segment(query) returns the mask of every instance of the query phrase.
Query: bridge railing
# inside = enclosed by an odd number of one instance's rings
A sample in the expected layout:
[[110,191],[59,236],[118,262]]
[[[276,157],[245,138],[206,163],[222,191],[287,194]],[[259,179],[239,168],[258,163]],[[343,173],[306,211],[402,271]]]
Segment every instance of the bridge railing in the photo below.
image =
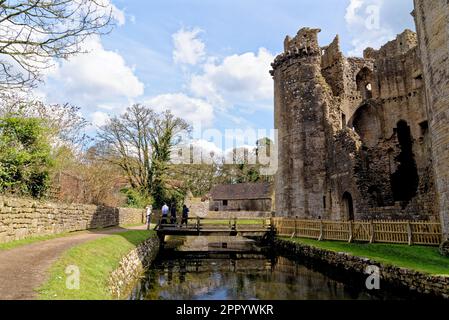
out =
[[272,223],[270,218],[214,218],[190,217],[185,220],[180,217],[173,219],[169,216],[165,218],[161,217],[157,227],[159,230],[166,229],[185,229],[201,231],[204,230],[211,230],[249,231],[268,231],[272,229]]
[[442,233],[441,224],[436,222],[420,221],[386,221],[382,220],[364,221],[338,221],[316,220],[309,220],[290,218],[273,218],[273,226],[278,236],[289,237],[309,238],[319,240],[331,240],[353,242],[367,242],[372,243],[376,242],[381,243],[428,245],[433,246],[440,245],[442,240]]

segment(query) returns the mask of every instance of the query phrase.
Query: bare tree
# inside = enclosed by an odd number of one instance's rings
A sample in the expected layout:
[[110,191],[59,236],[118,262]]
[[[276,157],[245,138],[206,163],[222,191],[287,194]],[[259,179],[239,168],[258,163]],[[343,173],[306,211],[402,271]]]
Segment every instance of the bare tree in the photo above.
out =
[[107,33],[111,30],[114,21],[113,16],[113,7],[108,0],[0,0],[0,88],[20,88],[34,86],[40,78],[42,71],[51,66],[54,58],[66,58],[83,51],[82,46],[83,41],[91,35]]
[[147,107],[137,104],[128,108],[123,115],[113,118],[99,130],[98,136],[100,140],[98,148],[103,158],[120,167],[126,175],[132,187],[154,196],[157,203],[159,197],[163,197],[164,189],[172,148],[181,142],[183,134],[191,130],[190,126],[182,119],[176,117],[169,111],[158,113]]
[[218,164],[214,163],[210,164],[204,164],[184,164],[174,165],[170,167],[173,176],[175,180],[183,181],[184,184],[183,187],[192,192],[193,196],[197,197],[201,197],[207,194],[217,182],[217,176],[219,172]]
[[81,149],[83,145],[89,143],[89,138],[84,132],[88,124],[85,118],[81,115],[79,107],[68,104],[46,104],[41,101],[34,99],[29,99],[13,92],[0,92],[0,118],[9,115],[30,118],[38,118],[42,120],[49,129],[52,129],[52,145],[56,148],[62,144],[73,149]]

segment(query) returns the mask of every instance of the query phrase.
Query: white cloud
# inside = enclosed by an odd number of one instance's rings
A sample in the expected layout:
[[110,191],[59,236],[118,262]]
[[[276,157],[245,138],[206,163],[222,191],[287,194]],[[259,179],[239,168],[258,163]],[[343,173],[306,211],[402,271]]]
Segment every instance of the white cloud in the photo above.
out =
[[187,30],[183,28],[179,30],[179,31],[172,35],[174,45],[173,58],[176,63],[195,65],[202,61],[205,56],[205,45],[202,40],[198,38],[198,37],[202,30],[198,28],[194,28],[191,30]]
[[126,17],[125,12],[117,8],[115,5],[111,4],[111,13],[112,17],[116,20],[119,26],[123,26],[126,22]]
[[105,125],[110,118],[109,115],[103,112],[96,111],[98,112],[94,112],[91,116],[91,121],[94,126],[99,127]]
[[222,149],[220,148],[213,142],[202,139],[197,139],[199,140],[193,140],[189,142],[190,146],[193,147],[193,153],[195,157],[195,159],[202,159],[203,161],[206,159],[210,160],[208,159],[214,160],[217,164],[221,160],[224,154]]
[[[103,17],[101,16],[107,17],[111,16],[111,17],[119,26],[123,26],[126,22],[126,15],[124,11],[120,9],[112,3],[112,0],[96,0],[94,4],[93,2],[87,3],[84,0],[84,11],[89,10],[93,13],[95,9],[96,16]],[[82,0],[73,0],[72,3],[73,7],[76,8],[80,5]]]
[[363,5],[364,0],[350,0],[350,3],[347,8],[346,11],[345,19],[347,24],[354,24],[359,22],[359,18],[358,12]]
[[162,112],[166,110],[171,110],[173,114],[193,124],[201,124],[203,126],[209,126],[213,123],[214,114],[213,107],[207,102],[201,99],[193,98],[181,93],[177,93],[173,94],[164,94],[148,99],[145,104],[157,111]]
[[103,46],[99,37],[95,36],[87,40],[83,45],[89,52],[84,54],[80,54],[74,57],[69,60],[60,62],[51,72],[47,74],[47,82],[49,85],[43,88],[49,97],[57,102],[66,101],[83,105],[95,106],[104,105],[108,106],[115,105],[118,100],[125,101],[141,96],[144,92],[144,86],[134,73],[134,69],[127,65],[125,61],[121,55],[115,52],[106,50]]
[[351,42],[353,49],[347,54],[357,56],[361,56],[367,47],[372,47],[377,49],[387,42],[395,38],[397,34],[403,31],[412,21],[410,14],[413,7],[413,1],[395,0],[349,0],[349,4],[346,9],[345,20],[349,31],[352,36]]
[[269,51],[264,48],[260,48],[257,54],[250,52],[239,55],[234,55],[226,57],[221,63],[216,63],[211,60],[204,65],[202,74],[192,76],[190,86],[191,91],[197,96],[205,98],[212,103],[224,106],[253,103],[259,105],[264,101],[271,100],[273,96],[273,82],[269,72],[274,57]]

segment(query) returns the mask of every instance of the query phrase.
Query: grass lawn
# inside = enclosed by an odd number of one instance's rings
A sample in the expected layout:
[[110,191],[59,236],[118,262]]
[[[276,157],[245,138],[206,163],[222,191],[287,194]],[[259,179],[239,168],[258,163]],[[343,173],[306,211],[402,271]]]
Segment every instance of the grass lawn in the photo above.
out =
[[[108,227],[103,229],[93,229],[84,231],[70,232],[41,236],[31,237],[20,240],[17,240],[6,243],[0,243],[0,251],[4,250],[8,250],[27,245],[43,241],[72,236],[92,232],[109,229]],[[125,228],[141,226],[143,224],[137,224],[135,225],[131,225],[119,226]]]
[[363,244],[326,241],[319,241],[310,239],[296,238],[292,239],[286,238],[282,239],[299,243],[309,245],[322,249],[338,252],[344,252],[349,253],[355,256],[365,257],[380,263],[406,268],[422,272],[433,275],[449,275],[449,258],[441,256],[436,247],[414,246],[387,244]]
[[[109,274],[117,268],[121,259],[139,244],[151,236],[155,236],[154,231],[138,230],[108,236],[76,246],[67,251],[51,268],[49,272],[49,279],[42,287],[37,290],[39,299],[44,300],[107,300],[112,298],[109,291],[108,284]],[[67,289],[66,284],[67,275],[65,271],[68,266],[77,266],[80,271],[80,290],[71,290]]]

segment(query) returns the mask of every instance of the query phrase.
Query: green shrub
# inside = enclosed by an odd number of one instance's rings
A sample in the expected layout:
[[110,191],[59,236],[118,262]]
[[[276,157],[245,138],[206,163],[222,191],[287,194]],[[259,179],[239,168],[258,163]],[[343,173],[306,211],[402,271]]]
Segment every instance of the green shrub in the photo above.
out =
[[38,198],[45,196],[49,186],[49,170],[52,165],[51,155],[51,148],[48,137],[48,130],[39,119],[9,116],[0,119],[0,192],[7,192],[16,194],[27,195]]
[[130,188],[126,188],[121,190],[121,192],[125,195],[127,199],[126,201],[126,205],[131,208],[144,208],[148,206],[149,205],[153,204],[153,201],[151,197],[137,190]]

